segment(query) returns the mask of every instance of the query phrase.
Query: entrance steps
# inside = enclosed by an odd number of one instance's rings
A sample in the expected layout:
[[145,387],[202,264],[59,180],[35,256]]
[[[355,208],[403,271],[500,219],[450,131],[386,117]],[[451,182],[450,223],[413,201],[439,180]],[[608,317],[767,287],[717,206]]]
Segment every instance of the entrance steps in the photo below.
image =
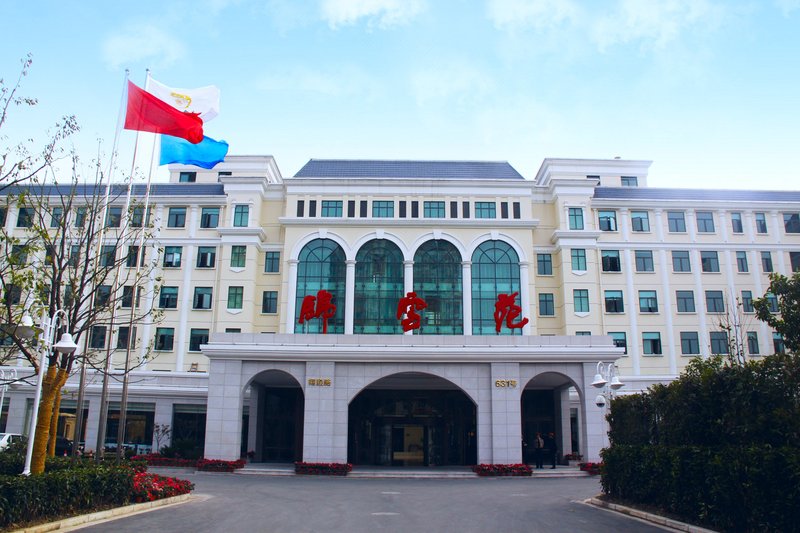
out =
[[[443,479],[469,479],[478,478],[477,474],[472,471],[470,467],[463,466],[443,467],[419,467],[415,468],[403,467],[356,466],[347,476],[351,478]],[[244,468],[236,470],[235,474],[244,475],[295,476],[294,464],[254,463],[248,463]],[[588,473],[571,466],[559,466],[555,469],[533,469],[532,478],[548,478],[587,477]]]

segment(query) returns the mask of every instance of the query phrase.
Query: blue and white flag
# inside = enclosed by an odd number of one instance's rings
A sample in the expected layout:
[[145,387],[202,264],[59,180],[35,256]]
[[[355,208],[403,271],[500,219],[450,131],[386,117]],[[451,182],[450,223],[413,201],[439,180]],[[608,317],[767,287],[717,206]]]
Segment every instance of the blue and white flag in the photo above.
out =
[[199,144],[193,144],[181,138],[161,134],[161,144],[160,165],[177,163],[197,166],[201,168],[210,169],[223,161],[228,152],[229,144],[223,140],[217,141],[205,135]]

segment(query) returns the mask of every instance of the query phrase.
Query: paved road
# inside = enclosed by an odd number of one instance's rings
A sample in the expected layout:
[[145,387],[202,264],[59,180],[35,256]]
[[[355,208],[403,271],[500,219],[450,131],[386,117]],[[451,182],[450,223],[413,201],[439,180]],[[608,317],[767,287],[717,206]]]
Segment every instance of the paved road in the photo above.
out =
[[423,532],[529,532],[654,532],[663,530],[636,520],[585,505],[580,501],[599,492],[598,478],[531,479],[527,478],[439,479],[362,479],[308,476],[278,477],[204,473],[173,472],[196,483],[195,495],[202,495],[208,498],[95,525],[81,531],[143,532],[267,532],[271,533],[334,532],[360,533]]

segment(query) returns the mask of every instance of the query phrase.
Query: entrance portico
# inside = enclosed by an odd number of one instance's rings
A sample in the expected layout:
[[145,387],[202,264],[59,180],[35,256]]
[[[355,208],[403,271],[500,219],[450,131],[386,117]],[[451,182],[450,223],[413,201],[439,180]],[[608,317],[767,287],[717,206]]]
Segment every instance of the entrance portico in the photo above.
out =
[[[264,400],[257,400],[270,388],[284,389],[285,401],[296,407],[302,403],[302,416],[288,417],[302,423],[302,436],[271,436],[277,443],[302,442],[302,460],[308,462],[387,461],[392,465],[435,464],[445,456],[458,463],[516,463],[523,462],[524,390],[547,391],[561,399],[550,407],[560,450],[580,453],[589,460],[597,460],[604,442],[605,424],[592,394],[588,394],[598,361],[616,361],[621,351],[606,337],[505,336],[236,334],[215,334],[202,351],[211,359],[205,457],[231,460],[241,457],[242,416],[245,397],[249,402],[249,441],[255,443],[252,431],[263,426],[263,417],[277,415],[265,412]],[[579,450],[568,450],[569,406],[567,390],[572,386],[578,393]],[[455,414],[455,405],[474,409],[474,420]],[[368,429],[369,438],[384,439],[365,452],[363,440]],[[452,449],[442,456],[443,435],[447,434]],[[363,427],[349,427],[360,420]],[[388,406],[392,399],[400,404]],[[370,427],[376,422],[382,429]]]

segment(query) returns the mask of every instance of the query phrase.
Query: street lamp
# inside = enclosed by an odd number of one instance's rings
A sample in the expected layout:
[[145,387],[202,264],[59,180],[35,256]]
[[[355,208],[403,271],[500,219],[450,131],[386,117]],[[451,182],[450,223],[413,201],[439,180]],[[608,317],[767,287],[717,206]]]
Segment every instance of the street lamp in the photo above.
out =
[[614,398],[617,390],[624,386],[624,383],[619,379],[618,370],[615,363],[605,363],[601,361],[597,363],[597,367],[596,374],[592,383],[595,388],[602,389],[595,399],[595,404],[602,409]]
[[[49,349],[68,355],[73,353],[77,348],[70,333],[66,332],[62,334],[61,338],[55,345],[53,344],[55,332],[59,323],[59,317],[61,317],[68,331],[69,324],[66,312],[58,308],[52,317],[43,313],[41,323],[42,333],[40,337],[43,345],[40,349],[39,365],[33,407],[29,429],[24,469],[22,475],[29,476],[30,472],[36,429],[45,365],[49,362]],[[21,325],[22,335],[29,338],[33,336],[33,322],[30,316],[26,314],[22,319]]]

